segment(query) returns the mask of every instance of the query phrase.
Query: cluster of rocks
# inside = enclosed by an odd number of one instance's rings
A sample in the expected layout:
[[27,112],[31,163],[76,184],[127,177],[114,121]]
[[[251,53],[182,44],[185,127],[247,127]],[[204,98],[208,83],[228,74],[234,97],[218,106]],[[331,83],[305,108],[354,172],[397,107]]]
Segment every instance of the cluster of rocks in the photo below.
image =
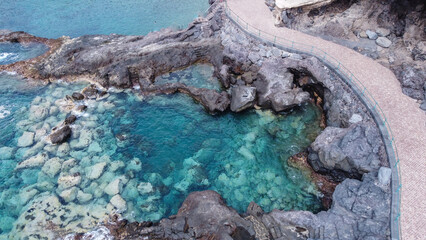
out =
[[94,237],[100,235],[107,239],[111,237],[118,239],[134,239],[144,237],[151,239],[265,239],[377,239],[388,239],[390,234],[389,229],[390,201],[390,174],[387,168],[381,168],[379,172],[365,174],[362,181],[351,179],[347,179],[338,185],[333,195],[333,204],[330,210],[316,214],[303,211],[286,211],[275,210],[266,214],[256,203],[252,202],[244,214],[239,214],[227,205],[220,195],[213,191],[193,192],[186,199],[179,210],[178,214],[156,223],[150,222],[129,222],[115,218],[103,228],[84,234],[70,235],[65,239],[95,239]]
[[277,21],[275,25],[284,26],[321,37],[356,50],[365,55],[374,59],[383,65],[391,69],[401,83],[403,93],[417,100],[420,104],[421,109],[426,110],[426,100],[424,87],[426,83],[426,66],[425,62],[426,50],[426,34],[424,30],[425,16],[425,5],[423,1],[394,0],[385,2],[364,0],[355,2],[351,1],[336,1],[321,7],[306,8],[279,9],[278,1],[269,0],[265,2],[270,8]]
[[[276,111],[284,111],[313,99],[325,110],[328,126],[311,146],[309,154],[309,161],[315,170],[328,174],[335,180],[340,182],[333,195],[331,208],[327,211],[316,214],[300,211],[287,212],[276,210],[266,214],[255,204],[251,204],[246,214],[242,216],[227,206],[218,194],[210,191],[190,194],[177,215],[157,222],[130,223],[123,221],[107,225],[110,234],[120,239],[143,237],[177,239],[187,238],[252,239],[385,239],[389,237],[390,197],[390,175],[380,135],[370,115],[363,105],[339,77],[314,58],[286,52],[259,42],[247,36],[224,17],[223,9],[218,2],[208,17],[198,19],[183,31],[164,30],[143,36],[85,36],[73,39],[63,38],[61,46],[48,56],[31,65],[31,72],[21,69],[20,73],[27,77],[36,76],[42,79],[55,79],[64,78],[70,80],[81,77],[87,77],[105,87],[129,88],[138,85],[143,94],[184,92],[201,102],[210,112],[230,110],[238,112],[253,107],[271,108]],[[49,137],[57,146],[33,141],[47,135],[52,125],[56,126],[66,117],[63,113],[60,120],[47,117],[55,109],[52,103],[38,99],[30,109],[32,118],[38,122],[34,131],[23,134],[18,143],[24,150],[11,151],[28,159],[17,166],[17,171],[38,167],[44,168],[45,178],[57,177],[56,183],[51,180],[42,181],[24,191],[34,197],[41,187],[57,193],[59,197],[40,194],[40,198],[31,202],[33,210],[22,213],[22,220],[34,219],[34,225],[16,223],[14,232],[20,231],[32,234],[51,234],[37,233],[26,228],[37,225],[46,226],[53,223],[52,231],[59,231],[64,215],[49,215],[50,209],[72,215],[70,221],[87,216],[78,215],[80,211],[69,210],[68,207],[79,208],[79,203],[106,196],[99,201],[99,205],[107,206],[101,213],[125,210],[127,205],[121,194],[124,185],[136,188],[139,194],[152,189],[147,185],[140,186],[127,175],[111,179],[107,171],[127,167],[138,168],[137,160],[125,166],[100,155],[115,150],[103,147],[94,139],[99,139],[100,131],[94,131],[96,119],[89,118],[78,125],[90,128],[71,132],[71,141],[60,144],[69,135],[68,128],[73,119],[69,119]],[[197,62],[207,62],[212,63],[224,89],[221,93],[179,84],[154,85],[155,76],[188,66]],[[88,97],[96,88],[83,90],[88,106],[100,111],[113,103],[100,104]],[[63,99],[54,102],[69,112],[75,107],[67,108],[68,100]],[[79,166],[91,166],[87,170],[74,166],[72,158],[78,156],[81,160]],[[50,158],[49,153],[61,152],[70,159]],[[31,119],[17,125],[29,130],[34,124]],[[88,216],[88,223],[95,219],[99,223],[100,216]],[[68,206],[58,206],[57,201],[66,201]],[[153,193],[148,199],[155,201],[159,196]],[[76,224],[76,229],[93,225],[80,225]],[[74,94],[75,101],[79,102],[80,95]],[[92,155],[82,152],[85,147]],[[150,209],[153,215],[159,209]]]

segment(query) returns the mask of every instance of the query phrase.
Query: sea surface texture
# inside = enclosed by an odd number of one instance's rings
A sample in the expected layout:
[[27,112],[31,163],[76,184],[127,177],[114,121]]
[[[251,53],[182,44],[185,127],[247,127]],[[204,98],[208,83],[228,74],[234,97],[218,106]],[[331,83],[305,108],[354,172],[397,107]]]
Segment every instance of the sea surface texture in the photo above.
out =
[[25,31],[36,36],[50,38],[57,38],[64,35],[74,37],[91,34],[107,34],[144,35],[151,31],[169,27],[185,27],[194,19],[205,12],[209,6],[207,0],[95,0],[19,0],[0,0],[0,29],[7,29],[15,31]]
[[[0,127],[2,131],[0,138],[0,229],[4,236],[12,230],[16,234],[25,234],[37,228],[36,221],[57,221],[65,229],[76,231],[93,228],[101,217],[116,210],[130,220],[157,220],[176,213],[186,196],[193,191],[210,189],[218,191],[230,205],[242,213],[253,200],[268,211],[275,208],[289,210],[294,209],[319,211],[321,207],[317,189],[297,171],[286,164],[288,157],[302,150],[312,142],[320,131],[319,123],[321,115],[318,109],[309,103],[291,112],[279,115],[267,110],[252,110],[237,114],[230,113],[213,116],[207,113],[202,106],[183,94],[143,98],[139,96],[136,90],[118,91],[111,89],[105,98],[96,100],[84,100],[87,110],[83,113],[71,111],[73,103],[66,100],[66,96],[85,87],[88,83],[54,83],[47,85],[35,84],[12,75],[2,74],[0,78]],[[179,81],[212,88],[218,87],[212,80],[212,67],[208,65],[197,65],[191,68],[159,77],[165,81]],[[72,127],[72,138],[59,146],[48,144],[46,136],[71,113],[80,116]],[[57,205],[53,212],[44,211],[50,205]],[[18,232],[19,227],[25,225],[25,229]]]

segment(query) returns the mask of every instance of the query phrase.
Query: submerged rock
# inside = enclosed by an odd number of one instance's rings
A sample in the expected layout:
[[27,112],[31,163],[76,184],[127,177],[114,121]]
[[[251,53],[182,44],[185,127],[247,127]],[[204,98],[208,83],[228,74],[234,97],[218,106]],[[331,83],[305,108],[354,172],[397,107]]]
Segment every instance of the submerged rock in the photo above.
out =
[[1,147],[0,150],[0,160],[5,160],[10,159],[12,158],[14,149],[10,147]]
[[48,158],[48,154],[46,153],[41,153],[37,155],[21,162],[17,165],[15,169],[20,169],[36,167],[42,166],[47,160]]
[[118,178],[116,178],[116,179],[112,181],[105,187],[104,192],[107,194],[111,196],[119,194],[121,192],[123,184],[122,185],[122,180]]
[[97,179],[101,176],[104,171],[105,168],[107,164],[106,162],[101,162],[86,168],[86,174],[87,178],[91,179],[92,180]]
[[82,179],[79,173],[76,173],[76,174],[60,176],[58,179],[58,189],[65,189],[70,188],[74,186],[76,186],[80,184]]
[[32,132],[24,132],[23,134],[18,140],[17,146],[20,147],[27,147],[33,145],[34,141],[34,133]]
[[49,114],[49,108],[41,105],[33,105],[30,107],[29,118],[32,121],[38,122],[43,120],[47,118]]
[[118,212],[122,212],[126,210],[126,201],[118,194],[116,195],[115,195],[111,198],[110,203],[116,208]]
[[77,196],[78,188],[74,187],[71,188],[66,190],[65,190],[60,193],[60,197],[66,202],[71,202],[75,200]]

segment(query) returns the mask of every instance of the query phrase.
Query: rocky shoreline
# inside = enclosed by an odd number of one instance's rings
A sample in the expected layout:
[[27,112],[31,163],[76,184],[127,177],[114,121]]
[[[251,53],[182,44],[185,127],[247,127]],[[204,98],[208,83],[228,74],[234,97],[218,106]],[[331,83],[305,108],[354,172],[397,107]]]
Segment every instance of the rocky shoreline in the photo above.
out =
[[[229,111],[239,112],[252,108],[272,109],[277,112],[288,111],[311,100],[324,110],[326,127],[307,151],[304,160],[316,173],[310,171],[303,162],[292,160],[293,165],[305,169],[321,189],[322,183],[329,187],[323,187],[330,209],[316,214],[303,211],[288,211],[274,210],[267,214],[255,203],[250,204],[245,214],[241,215],[227,205],[219,195],[212,191],[195,192],[189,195],[176,215],[155,223],[151,222],[131,223],[114,216],[100,228],[92,232],[69,235],[64,239],[94,239],[95,235],[112,236],[118,239],[137,239],[146,237],[152,239],[343,239],[390,239],[390,169],[380,132],[364,105],[341,79],[316,58],[287,52],[264,44],[248,36],[226,18],[222,4],[211,1],[213,5],[207,17],[197,19],[186,29],[178,31],[167,29],[141,36],[100,35],[52,40],[39,38],[23,33],[6,33],[0,36],[0,41],[26,42],[35,41],[44,43],[50,47],[49,51],[38,58],[0,67],[0,71],[14,71],[27,78],[46,81],[88,79],[95,85],[69,97],[69,101],[76,102],[83,98],[101,98],[108,88],[137,88],[143,96],[180,92],[187,94],[200,103],[212,114]],[[154,84],[155,78],[162,74],[184,68],[199,62],[211,63],[223,87],[223,92],[190,86],[180,83]],[[67,126],[78,118],[66,118],[63,125],[50,134],[51,143],[60,143],[66,140],[72,130]],[[63,179],[65,191],[71,191],[79,176],[74,174],[68,179]],[[51,226],[53,236],[64,237],[64,233]],[[122,206],[119,195],[115,195],[115,204]],[[62,193],[59,199],[63,199],[71,192]],[[57,197],[49,202],[59,202]],[[25,161],[18,166],[25,167]],[[40,201],[39,206],[47,203]]]

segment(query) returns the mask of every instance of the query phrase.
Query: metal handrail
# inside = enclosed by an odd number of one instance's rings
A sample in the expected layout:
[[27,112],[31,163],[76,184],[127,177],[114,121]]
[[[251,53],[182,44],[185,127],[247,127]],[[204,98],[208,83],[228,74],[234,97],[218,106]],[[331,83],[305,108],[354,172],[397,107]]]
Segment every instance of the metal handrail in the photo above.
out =
[[390,166],[392,170],[392,181],[391,185],[392,189],[391,218],[390,222],[392,239],[401,239],[400,213],[401,191],[402,186],[398,152],[393,133],[390,125],[382,109],[370,92],[358,78],[347,68],[342,64],[338,60],[321,49],[312,45],[297,42],[268,33],[251,25],[236,14],[228,5],[227,0],[221,0],[225,5],[225,14],[244,31],[250,35],[258,39],[280,48],[313,56],[317,58],[333,70],[353,89],[355,93],[366,106],[369,110],[380,130],[387,153]]

